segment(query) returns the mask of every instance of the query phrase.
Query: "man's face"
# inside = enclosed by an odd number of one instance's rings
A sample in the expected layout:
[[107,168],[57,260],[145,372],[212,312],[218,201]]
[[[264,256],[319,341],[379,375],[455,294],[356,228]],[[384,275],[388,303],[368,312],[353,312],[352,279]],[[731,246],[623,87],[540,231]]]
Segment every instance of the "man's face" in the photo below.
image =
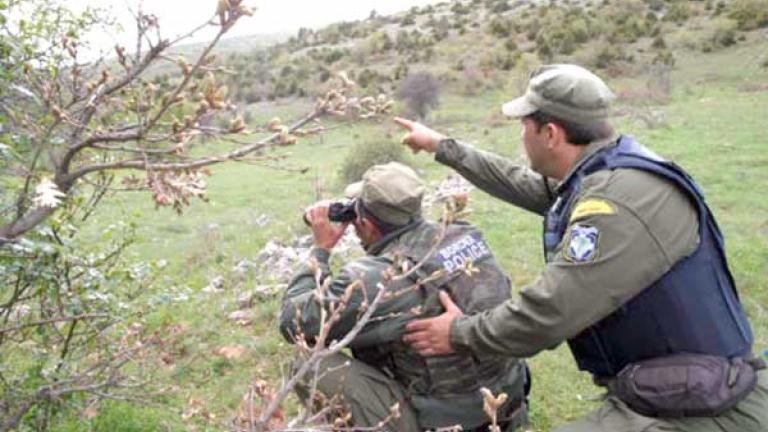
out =
[[369,219],[358,217],[352,221],[355,231],[355,232],[361,243],[364,247],[369,245],[373,243],[377,240],[376,234],[377,230],[375,230]]
[[548,139],[547,136],[547,128],[542,126],[541,131],[533,120],[526,118],[521,118],[521,139],[527,156],[529,160],[530,168],[543,175],[547,175],[547,167],[549,163],[550,155],[547,146]]

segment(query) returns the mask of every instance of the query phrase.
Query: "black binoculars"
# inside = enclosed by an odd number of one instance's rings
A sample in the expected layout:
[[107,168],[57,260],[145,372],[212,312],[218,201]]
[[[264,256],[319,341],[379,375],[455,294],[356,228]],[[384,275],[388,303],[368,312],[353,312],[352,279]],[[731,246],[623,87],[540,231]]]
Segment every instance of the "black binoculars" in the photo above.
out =
[[[328,219],[333,222],[342,223],[353,221],[357,216],[356,207],[356,200],[349,200],[347,201],[336,201],[331,203],[328,210]],[[307,217],[307,213],[304,213],[303,218],[305,225],[311,225]]]

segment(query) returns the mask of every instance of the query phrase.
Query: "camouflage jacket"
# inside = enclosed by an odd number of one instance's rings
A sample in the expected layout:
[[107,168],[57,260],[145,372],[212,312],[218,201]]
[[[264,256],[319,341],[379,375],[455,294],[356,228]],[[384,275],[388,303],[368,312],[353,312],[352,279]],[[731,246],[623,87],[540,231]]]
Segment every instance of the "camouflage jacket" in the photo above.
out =
[[[322,273],[320,280],[332,278],[328,290],[326,309],[344,296],[348,287],[356,281],[362,282],[362,288],[354,290],[341,317],[332,327],[327,342],[340,339],[352,329],[360,315],[360,305],[372,301],[382,284],[382,273],[392,267],[395,262],[413,266],[425,257],[422,267],[408,277],[385,284],[389,294],[375,310],[372,319],[349,345],[355,357],[381,370],[399,383],[407,392],[423,426],[429,428],[459,423],[468,428],[486,422],[479,387],[490,387],[494,392],[506,391],[512,399],[521,399],[525,378],[525,366],[515,359],[499,356],[474,356],[466,354],[426,358],[421,356],[401,341],[404,325],[412,319],[438,315],[443,310],[437,297],[438,290],[446,289],[466,312],[475,313],[488,309],[510,297],[509,280],[499,268],[479,232],[469,225],[450,225],[444,230],[437,224],[418,221],[387,236],[367,249],[368,255],[348,263],[334,276],[328,266],[328,251],[313,249],[313,255]],[[316,281],[312,266],[306,264],[296,272],[283,298],[280,328],[285,338],[291,342],[299,329],[310,342],[320,329],[321,309],[315,297]],[[441,276],[427,283],[416,283],[440,269]],[[442,240],[435,248],[436,240]]]

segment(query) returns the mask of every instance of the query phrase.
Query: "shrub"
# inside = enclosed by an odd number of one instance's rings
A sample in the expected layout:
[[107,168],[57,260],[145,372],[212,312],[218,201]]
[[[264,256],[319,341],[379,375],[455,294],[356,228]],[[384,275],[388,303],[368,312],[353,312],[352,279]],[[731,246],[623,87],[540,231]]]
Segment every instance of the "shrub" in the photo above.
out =
[[510,38],[506,39],[504,43],[504,46],[507,51],[514,52],[517,50],[518,46],[514,38],[510,37]]
[[721,1],[716,4],[715,10],[713,14],[714,16],[718,16],[725,12],[727,6],[725,2]]
[[461,2],[457,0],[452,5],[450,9],[455,15],[465,15],[470,13],[470,7],[467,5],[462,4]]
[[728,47],[733,45],[737,42],[736,37],[736,31],[733,27],[727,26],[718,26],[713,33],[711,39],[715,46],[724,47]]
[[395,80],[399,80],[407,76],[409,70],[408,63],[404,62],[405,61],[400,61],[393,71],[393,79]]
[[331,71],[325,68],[321,68],[318,74],[318,80],[320,83],[324,83],[328,81],[331,77]]
[[493,6],[491,7],[491,11],[495,13],[502,13],[507,11],[511,9],[511,7],[508,2],[508,0],[500,0],[496,2],[495,2]]
[[668,48],[663,50],[659,51],[652,61],[653,64],[659,64],[673,66],[676,62],[674,55]]
[[465,96],[475,96],[483,90],[485,86],[485,82],[481,73],[476,67],[468,67],[461,71],[461,75],[459,92]]
[[379,73],[374,70],[369,69],[365,68],[357,75],[356,80],[357,84],[362,88],[366,89],[370,89],[376,87],[385,77],[381,76]]
[[634,59],[632,55],[627,53],[625,48],[620,45],[611,44],[606,42],[603,42],[595,45],[594,50],[593,57],[587,61],[590,65],[600,69],[608,69],[617,66],[622,62],[632,63]]
[[489,25],[489,32],[494,36],[498,38],[505,38],[510,36],[511,28],[510,22],[508,20],[499,18],[493,18]]
[[541,33],[536,40],[536,51],[541,59],[545,61],[550,61],[554,54],[549,42],[546,37]]
[[393,48],[394,44],[387,34],[386,32],[379,31],[372,34],[368,39],[366,44],[368,52],[371,54],[383,53]]
[[430,110],[438,106],[439,102],[439,84],[436,78],[429,72],[408,73],[397,92],[397,97],[404,101],[409,115],[415,116],[419,119],[424,119]]
[[337,48],[330,51],[326,54],[324,59],[325,63],[330,65],[340,60],[344,57],[345,53],[346,52],[342,50]]
[[391,139],[383,139],[381,140],[366,140],[358,142],[351,147],[340,168],[339,175],[344,184],[348,184],[359,181],[366,170],[374,165],[395,161],[407,163],[407,154],[404,146],[395,140]]
[[575,43],[580,44],[586,42],[589,38],[589,27],[586,21],[581,18],[577,19],[569,22],[568,28],[571,35]]
[[732,5],[729,17],[737,21],[738,28],[743,31],[748,31],[763,27],[768,26],[768,0],[736,0]]
[[691,12],[690,5],[687,4],[687,2],[678,2],[670,5],[663,18],[666,21],[681,23],[687,20],[691,16]]

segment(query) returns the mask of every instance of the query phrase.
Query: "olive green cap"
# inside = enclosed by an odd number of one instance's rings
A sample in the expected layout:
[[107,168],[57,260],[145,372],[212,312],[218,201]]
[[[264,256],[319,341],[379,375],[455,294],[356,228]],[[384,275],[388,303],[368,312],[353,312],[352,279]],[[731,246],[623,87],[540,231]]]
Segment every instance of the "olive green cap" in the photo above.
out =
[[531,74],[526,92],[523,96],[502,105],[502,113],[510,117],[519,118],[532,114],[539,110],[547,114],[577,123],[588,123],[606,119],[609,114],[611,103],[615,97],[603,80],[583,67],[569,64],[542,65]]
[[368,169],[364,174],[361,182],[350,184],[345,191],[345,195],[350,198],[357,198],[361,201],[364,208],[382,221],[396,226],[405,225],[421,215],[421,204],[425,189],[424,182],[413,169],[401,163],[391,162],[386,164],[376,165]]

